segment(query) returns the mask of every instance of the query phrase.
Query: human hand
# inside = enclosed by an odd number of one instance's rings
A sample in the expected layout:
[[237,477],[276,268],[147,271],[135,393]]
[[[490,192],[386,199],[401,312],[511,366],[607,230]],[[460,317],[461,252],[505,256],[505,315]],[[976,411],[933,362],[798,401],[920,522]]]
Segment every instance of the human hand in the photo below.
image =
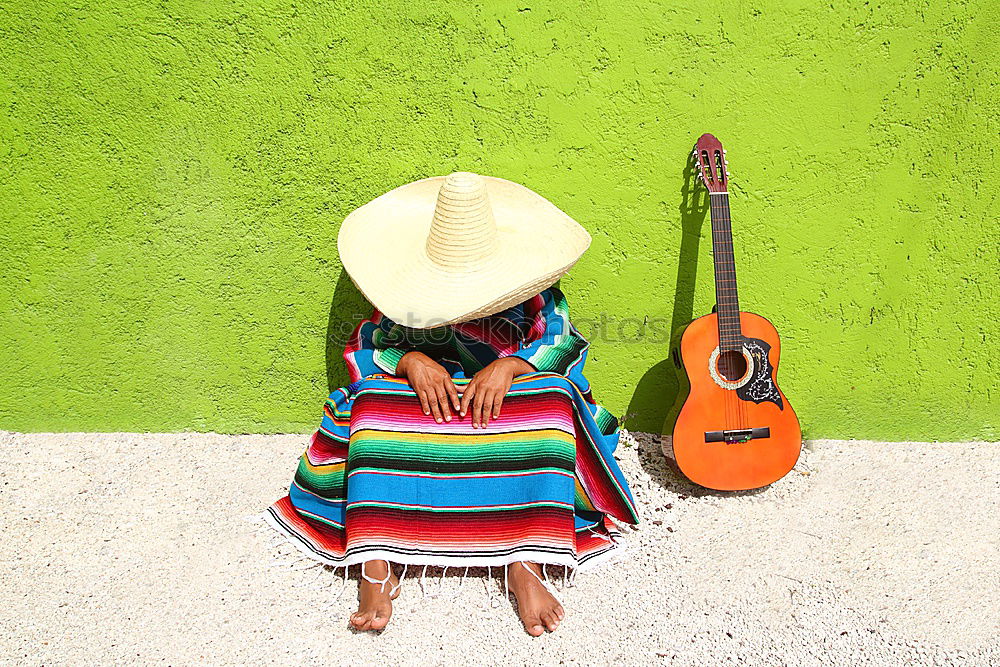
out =
[[466,386],[461,398],[460,416],[464,417],[471,405],[472,419],[472,426],[486,428],[491,416],[495,418],[499,417],[503,400],[512,383],[513,378],[518,375],[535,372],[535,368],[519,357],[510,356],[495,360],[474,375],[472,379]]
[[396,374],[406,379],[418,396],[425,415],[433,414],[437,423],[450,422],[452,418],[449,403],[458,411],[460,406],[457,389],[451,377],[444,367],[422,352],[416,351],[409,351],[402,356],[396,366]]

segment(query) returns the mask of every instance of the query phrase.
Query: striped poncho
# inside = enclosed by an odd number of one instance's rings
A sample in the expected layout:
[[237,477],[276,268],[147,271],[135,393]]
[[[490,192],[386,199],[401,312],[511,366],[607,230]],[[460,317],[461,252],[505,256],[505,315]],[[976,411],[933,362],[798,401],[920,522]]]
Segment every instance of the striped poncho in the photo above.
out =
[[[377,312],[357,326],[344,352],[352,384],[334,391],[326,401],[322,422],[301,458],[288,494],[268,508],[267,521],[310,557],[330,565],[348,565],[374,559],[417,565],[456,566],[494,566],[523,560],[584,569],[609,558],[619,549],[618,532],[608,516],[626,523],[637,523],[637,512],[625,479],[613,457],[619,434],[617,418],[595,402],[583,372],[589,344],[570,323],[565,296],[555,286],[523,303],[489,317],[428,330],[408,329]],[[440,424],[423,412],[418,399],[405,380],[394,376],[399,359],[409,350],[421,350],[450,372],[461,394],[473,374],[501,356],[518,355],[538,370],[515,378],[499,414],[485,429],[472,429],[470,415]]]

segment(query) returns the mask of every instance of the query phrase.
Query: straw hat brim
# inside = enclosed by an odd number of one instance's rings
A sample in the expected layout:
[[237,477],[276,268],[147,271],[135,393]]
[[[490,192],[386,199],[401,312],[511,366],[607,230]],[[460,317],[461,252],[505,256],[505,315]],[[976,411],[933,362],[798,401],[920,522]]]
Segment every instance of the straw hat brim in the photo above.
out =
[[527,300],[553,284],[572,267],[589,246],[591,238],[588,232],[554,204],[525,186],[504,179],[483,176],[497,231],[497,250],[473,266],[459,269],[442,267],[427,256],[426,244],[439,190],[447,177],[438,176],[409,183],[386,193],[353,211],[344,221],[338,234],[338,248],[344,268],[363,295],[387,317],[405,326],[422,329],[452,324],[490,315]]

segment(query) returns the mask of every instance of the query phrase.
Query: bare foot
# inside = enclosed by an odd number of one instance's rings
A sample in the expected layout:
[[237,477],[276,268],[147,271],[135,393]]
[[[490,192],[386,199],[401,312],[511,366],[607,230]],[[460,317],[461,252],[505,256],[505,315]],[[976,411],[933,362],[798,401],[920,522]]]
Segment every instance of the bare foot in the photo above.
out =
[[359,581],[359,610],[350,617],[350,623],[356,629],[362,631],[379,631],[386,627],[392,612],[392,600],[398,597],[399,590],[392,591],[399,583],[398,578],[390,569],[386,560],[375,560],[364,563],[364,574],[375,580],[383,580],[389,573],[389,580],[386,584],[372,583],[362,577]]
[[536,637],[542,635],[545,630],[555,631],[565,616],[565,611],[556,599],[545,587],[539,579],[542,573],[539,564],[526,562],[516,562],[507,567],[508,586],[515,595],[518,603],[518,612],[528,634]]

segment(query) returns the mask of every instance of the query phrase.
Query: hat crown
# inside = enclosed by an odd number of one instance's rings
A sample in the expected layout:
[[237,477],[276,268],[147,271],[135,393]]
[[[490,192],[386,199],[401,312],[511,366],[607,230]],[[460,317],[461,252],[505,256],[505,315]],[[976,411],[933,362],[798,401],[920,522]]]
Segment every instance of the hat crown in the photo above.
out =
[[426,254],[431,261],[445,269],[458,270],[476,265],[496,251],[498,243],[496,223],[487,193],[485,180],[477,174],[469,172],[454,172],[447,177],[439,190],[430,229],[426,243]]

